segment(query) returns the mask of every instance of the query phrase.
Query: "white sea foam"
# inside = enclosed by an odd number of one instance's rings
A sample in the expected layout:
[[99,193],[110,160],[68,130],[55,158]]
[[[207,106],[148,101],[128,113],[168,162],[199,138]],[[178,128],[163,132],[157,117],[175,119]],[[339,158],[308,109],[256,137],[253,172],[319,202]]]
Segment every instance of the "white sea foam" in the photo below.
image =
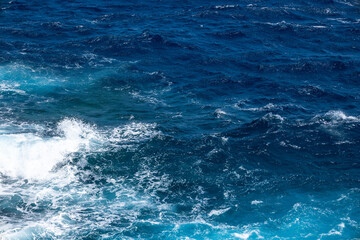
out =
[[150,139],[160,134],[161,134],[161,132],[156,130],[156,124],[143,123],[139,123],[133,122],[132,123],[119,127],[113,129],[111,135],[109,139],[112,142],[125,143],[129,143],[138,142]]
[[315,25],[311,27],[321,29],[328,28],[325,26],[319,25]]
[[344,228],[345,228],[345,224],[343,223],[339,223],[341,224],[338,224],[336,228],[331,229],[328,233],[320,234],[320,239],[325,236],[329,236],[336,235],[341,236]]
[[[0,125],[0,169],[2,174],[9,177],[0,177],[0,197],[7,199],[15,197],[21,199],[22,205],[15,209],[25,216],[18,221],[8,221],[6,216],[0,216],[0,222],[6,222],[6,224],[0,224],[0,236],[5,239],[31,239],[35,236],[52,239],[64,239],[69,237],[75,228],[80,229],[110,229],[114,221],[126,219],[130,222],[135,221],[143,208],[153,208],[157,211],[164,211],[168,208],[166,204],[153,204],[151,197],[151,192],[162,188],[166,189],[167,180],[163,177],[155,180],[149,172],[146,176],[141,172],[140,177],[151,179],[151,184],[147,186],[146,195],[140,194],[135,190],[125,185],[122,176],[106,179],[108,184],[100,189],[94,184],[84,184],[78,178],[101,177],[88,170],[81,170],[79,163],[73,164],[66,164],[75,155],[80,157],[98,151],[106,151],[108,146],[129,141],[133,144],[146,140],[159,133],[155,128],[155,124],[132,123],[109,130],[102,130],[76,119],[66,118],[59,122],[53,130],[45,126],[30,124],[17,124],[8,122]],[[32,211],[46,206],[47,211],[36,214]],[[107,199],[106,192],[113,194],[104,207],[103,201]],[[148,222],[155,225],[156,219]],[[24,177],[29,181],[21,181]],[[7,181],[11,176],[11,182]],[[91,208],[91,214],[87,210]]]
[[359,118],[352,116],[347,116],[344,112],[337,110],[333,110],[328,112],[324,115],[324,117],[329,118],[334,121],[359,121]]
[[234,109],[235,108],[242,111],[259,112],[266,112],[273,111],[277,110],[282,111],[285,109],[307,110],[302,106],[301,105],[289,104],[277,104],[269,103],[261,107],[244,107],[247,105],[246,101],[240,101],[234,105]]
[[280,144],[280,146],[286,147],[290,147],[294,149],[301,149],[301,147],[293,144],[287,143],[289,142],[282,141],[278,144]]
[[[335,128],[336,127],[342,124],[351,123],[356,123],[360,122],[360,121],[359,117],[346,115],[345,113],[339,110],[331,110],[322,115],[316,115],[312,120],[312,122],[319,123],[324,127],[329,130],[330,129],[334,130]],[[340,133],[333,132],[334,134],[339,135]]]
[[2,133],[0,136],[0,170],[3,175],[14,177],[22,177],[30,179],[41,179],[47,177],[52,170],[56,167],[56,165],[67,159],[70,154],[77,152],[81,149],[87,151],[90,149],[90,142],[97,138],[95,130],[90,126],[80,121],[72,119],[63,119],[58,125],[56,130],[58,134],[57,136],[47,137],[42,136],[36,133]]
[[271,112],[266,114],[262,117],[263,120],[270,121],[276,120],[282,122],[286,119],[281,116],[277,114],[274,114]]
[[215,5],[215,9],[221,9],[234,8],[239,6],[237,5],[217,5],[216,7]]
[[282,106],[275,105],[275,104],[270,103],[262,107],[244,108],[236,107],[240,110],[245,111],[251,111],[255,112],[262,111],[267,111],[271,110],[276,109],[282,110]]
[[230,210],[230,207],[228,208],[216,210],[211,210],[209,214],[207,215],[210,217],[215,215],[216,216],[223,214],[229,210]]
[[[51,211],[44,212],[40,219],[33,216],[28,219],[22,219],[21,221],[10,223],[4,226],[0,224],[0,236],[6,239],[33,239],[34,236],[52,239],[68,239],[73,234],[74,228],[79,230],[84,229],[108,229],[112,227],[112,223],[121,219],[126,219],[129,221],[134,221],[142,208],[159,208],[164,206],[153,205],[147,197],[141,197],[136,191],[121,186],[121,182],[115,182],[114,186],[107,187],[106,191],[116,192],[115,199],[109,200],[105,206],[103,203],[105,197],[99,189],[93,184],[77,184],[76,181],[65,184],[51,181],[51,187],[46,184],[37,184],[31,185],[24,189],[13,186],[8,192],[14,191],[18,192],[21,191],[22,199],[26,207],[16,209],[27,215],[27,207],[46,204],[52,209],[61,209],[61,211]],[[59,179],[60,182],[63,176],[61,175]],[[91,208],[91,214],[87,211]],[[5,219],[0,216],[0,220]]]
[[13,92],[23,95],[24,95],[27,93],[24,91],[17,88],[21,85],[17,84],[4,83],[0,83],[0,92]]
[[246,240],[250,238],[252,236],[256,237],[256,239],[263,239],[263,237],[261,236],[259,231],[257,230],[252,230],[250,231],[246,231],[242,233],[234,233],[233,236],[240,239]]
[[58,123],[51,136],[46,136],[42,133],[45,128],[37,125],[25,125],[20,128],[9,124],[4,124],[0,125],[0,173],[6,176],[30,179],[44,179],[50,177],[53,171],[60,164],[71,161],[73,153],[79,153],[83,155],[89,152],[101,151],[109,145],[113,146],[120,144],[132,144],[149,139],[161,133],[155,130],[156,124],[133,123],[120,127],[118,127],[110,131],[100,130],[79,120],[66,118]]
[[227,113],[221,109],[216,109],[214,113],[214,116],[215,114],[216,118],[220,118],[226,115],[227,115]]
[[251,203],[251,205],[256,205],[264,203],[262,202],[264,201],[257,200],[253,200]]

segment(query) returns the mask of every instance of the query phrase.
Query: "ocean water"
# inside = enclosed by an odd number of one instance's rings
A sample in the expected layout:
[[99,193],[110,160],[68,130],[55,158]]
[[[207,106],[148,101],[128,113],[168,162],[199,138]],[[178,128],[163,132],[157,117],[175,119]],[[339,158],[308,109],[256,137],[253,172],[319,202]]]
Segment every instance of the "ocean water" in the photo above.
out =
[[171,0],[167,1],[77,0],[1,0],[0,5],[0,239],[7,239],[288,239],[360,239],[360,4],[359,0],[239,1]]

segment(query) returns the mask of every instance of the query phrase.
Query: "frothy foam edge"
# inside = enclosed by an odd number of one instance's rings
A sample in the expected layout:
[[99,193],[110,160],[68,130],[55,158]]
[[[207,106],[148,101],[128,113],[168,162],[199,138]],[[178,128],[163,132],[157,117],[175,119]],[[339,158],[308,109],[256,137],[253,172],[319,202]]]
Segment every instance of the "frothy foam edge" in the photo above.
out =
[[17,127],[10,124],[6,124],[0,125],[0,174],[15,178],[38,179],[45,179],[51,177],[58,165],[67,161],[71,161],[72,154],[79,153],[83,156],[90,152],[103,151],[107,145],[116,146],[127,144],[132,144],[149,139],[161,133],[155,130],[156,124],[133,123],[107,131],[98,130],[96,127],[75,119],[65,118],[57,124],[54,132],[55,136],[43,136],[39,130],[42,126],[36,126],[30,130],[17,129]]

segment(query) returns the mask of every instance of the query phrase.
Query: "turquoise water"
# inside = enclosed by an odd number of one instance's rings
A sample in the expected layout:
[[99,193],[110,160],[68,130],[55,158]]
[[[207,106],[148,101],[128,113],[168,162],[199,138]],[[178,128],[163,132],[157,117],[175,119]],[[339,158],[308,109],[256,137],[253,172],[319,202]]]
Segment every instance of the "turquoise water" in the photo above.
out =
[[20,1],[0,2],[0,238],[5,239],[360,239],[360,170],[359,166],[360,138],[359,86],[360,78],[360,6],[358,1],[225,1],[93,1],[89,0],[67,1]]

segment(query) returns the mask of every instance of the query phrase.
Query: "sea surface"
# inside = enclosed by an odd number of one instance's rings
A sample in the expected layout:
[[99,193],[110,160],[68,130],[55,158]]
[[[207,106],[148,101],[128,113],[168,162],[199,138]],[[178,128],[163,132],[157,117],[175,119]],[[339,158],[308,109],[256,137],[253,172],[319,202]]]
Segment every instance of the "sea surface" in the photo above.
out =
[[174,0],[163,1],[81,0],[0,0],[0,239],[9,240],[36,239],[108,239],[329,239],[360,239],[360,0],[301,0],[297,1],[253,0],[230,1]]

